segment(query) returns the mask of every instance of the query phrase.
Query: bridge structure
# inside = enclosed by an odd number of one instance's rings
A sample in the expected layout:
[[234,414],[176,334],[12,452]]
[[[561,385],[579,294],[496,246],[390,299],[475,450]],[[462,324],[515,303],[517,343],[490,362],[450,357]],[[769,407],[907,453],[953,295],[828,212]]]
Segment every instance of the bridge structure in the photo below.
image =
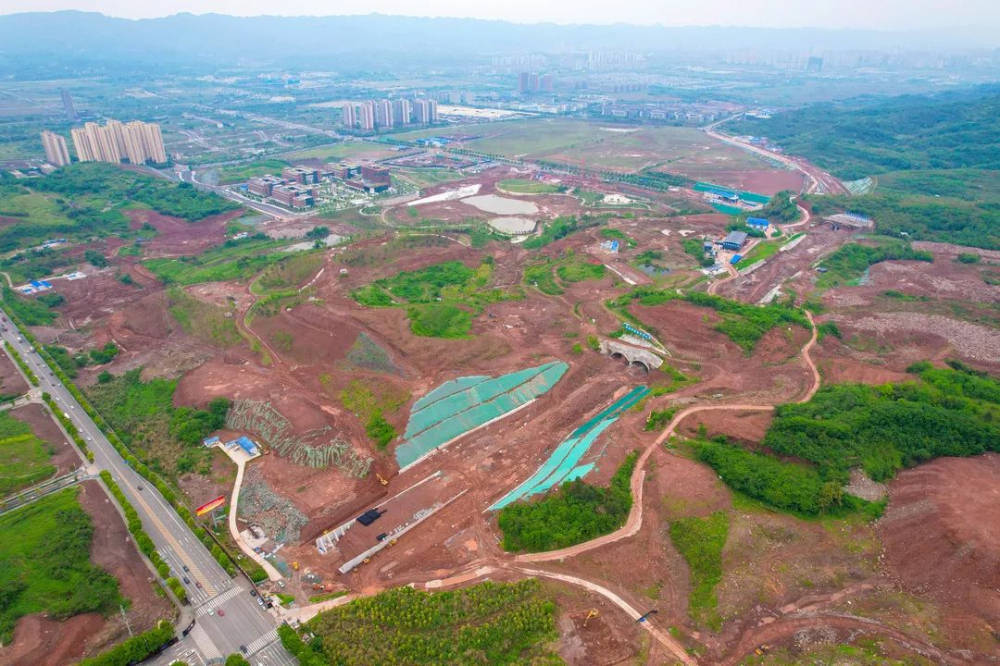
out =
[[660,367],[664,362],[662,358],[651,350],[633,346],[617,340],[601,340],[601,352],[613,359],[624,361],[627,366],[639,367],[649,371]]

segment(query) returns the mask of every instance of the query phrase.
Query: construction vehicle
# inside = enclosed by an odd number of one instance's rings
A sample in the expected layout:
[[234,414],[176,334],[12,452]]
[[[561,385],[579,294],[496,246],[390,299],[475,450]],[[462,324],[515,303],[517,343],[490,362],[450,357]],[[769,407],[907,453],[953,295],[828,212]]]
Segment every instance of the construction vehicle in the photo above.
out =
[[292,566],[293,570],[298,571],[299,569],[299,564],[297,561],[293,561],[292,564]]
[[588,613],[585,619],[583,624],[583,628],[586,628],[588,623],[590,619],[599,617],[599,612],[595,609],[591,609]]
[[389,481],[382,476],[382,475],[377,472],[376,471],[376,476],[379,482],[382,486],[387,486],[389,482]]

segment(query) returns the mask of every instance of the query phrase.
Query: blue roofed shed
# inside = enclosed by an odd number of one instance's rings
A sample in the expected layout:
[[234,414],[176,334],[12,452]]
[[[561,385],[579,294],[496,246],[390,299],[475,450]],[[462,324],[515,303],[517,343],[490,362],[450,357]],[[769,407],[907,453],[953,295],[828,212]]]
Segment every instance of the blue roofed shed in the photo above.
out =
[[749,226],[754,227],[765,228],[769,225],[769,221],[765,218],[755,217],[748,217],[746,221]]
[[238,445],[250,456],[254,456],[258,455],[259,451],[256,444],[246,436],[242,436],[234,441]]

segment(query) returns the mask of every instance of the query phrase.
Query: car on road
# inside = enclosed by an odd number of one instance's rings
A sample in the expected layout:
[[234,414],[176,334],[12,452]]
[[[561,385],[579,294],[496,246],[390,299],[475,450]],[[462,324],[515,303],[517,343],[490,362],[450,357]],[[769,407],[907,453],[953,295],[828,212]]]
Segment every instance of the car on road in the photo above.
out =
[[188,566],[186,565],[182,565],[182,568],[184,572],[188,572],[190,571]]
[[263,608],[265,604],[262,598],[258,597],[257,600],[258,605],[262,606]]
[[220,617],[224,617],[225,615],[224,610],[220,608],[220,609],[217,610],[217,612]]
[[190,580],[186,577],[182,577],[183,582],[186,584],[190,584]]
[[202,589],[202,585],[201,585],[200,581],[196,581],[195,584],[198,589]]
[[256,597],[257,595],[257,591],[254,589],[250,589],[250,591],[249,591],[251,596]]
[[245,645],[240,645],[239,648],[242,653],[246,655],[247,653],[248,655],[248,651]]

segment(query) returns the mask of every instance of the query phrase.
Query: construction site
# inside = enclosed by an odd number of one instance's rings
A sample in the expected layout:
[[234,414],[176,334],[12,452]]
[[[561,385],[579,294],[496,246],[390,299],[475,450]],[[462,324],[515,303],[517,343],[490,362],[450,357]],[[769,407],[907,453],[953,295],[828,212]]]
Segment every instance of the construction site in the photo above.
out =
[[[881,532],[893,567],[913,566],[900,536],[905,514],[879,525],[846,521],[835,529],[743,502],[711,469],[678,446],[686,439],[723,436],[755,448],[767,432],[776,405],[810,399],[822,380],[873,383],[903,379],[910,363],[955,353],[977,367],[997,369],[996,337],[980,322],[956,319],[941,306],[929,314],[883,308],[886,291],[904,285],[917,298],[941,289],[995,298],[973,267],[950,260],[919,267],[903,260],[873,265],[862,284],[824,289],[822,322],[835,322],[841,335],[820,337],[812,318],[781,322],[745,339],[732,335],[732,323],[750,318],[681,296],[697,293],[755,305],[817,290],[818,264],[853,237],[808,216],[786,226],[763,221],[767,236],[724,248],[734,214],[751,215],[769,199],[746,189],[753,179],[656,191],[582,175],[507,164],[469,173],[457,156],[394,158],[401,167],[454,169],[453,178],[371,211],[261,221],[257,227],[270,244],[298,239],[316,225],[354,238],[346,245],[291,253],[247,277],[164,284],[147,261],[199,254],[226,241],[227,214],[189,226],[150,211],[130,211],[135,226],[147,223],[161,231],[136,255],[112,256],[112,266],[136,280],[126,289],[109,272],[59,287],[67,298],[56,322],[36,332],[42,342],[77,349],[113,341],[122,351],[106,367],[80,369],[80,383],[94,386],[101,371],[175,381],[172,406],[202,408],[218,397],[231,401],[224,424],[200,458],[204,471],[179,471],[176,482],[194,507],[224,495],[232,509],[227,546],[243,549],[277,573],[261,589],[278,601],[281,617],[298,622],[337,604],[400,585],[435,590],[486,580],[542,579],[559,603],[560,652],[569,663],[669,663],[699,651],[706,663],[737,663],[762,645],[791,644],[802,630],[823,627],[842,637],[857,632],[925,648],[926,632],[915,639],[899,621],[902,602],[875,550]],[[640,457],[628,484],[635,502],[620,530],[550,554],[505,551],[498,517],[505,508],[539,502],[572,481],[605,489],[632,453]],[[730,516],[725,576],[718,587],[719,625],[708,626],[688,611],[694,583],[669,534],[669,524],[682,517],[704,518],[718,511]],[[935,594],[924,602],[940,613],[944,650],[963,641],[962,602]],[[527,220],[522,232],[475,238],[484,225],[506,217]],[[935,475],[993,474],[990,459],[968,459],[975,471],[938,464]],[[848,598],[871,609],[871,624],[838,616]],[[774,245],[752,272],[728,257]],[[921,497],[914,469],[887,491]],[[706,238],[721,258],[714,274],[698,265]],[[948,542],[946,521],[930,516],[937,545]],[[630,296],[642,288],[668,295],[654,303]],[[974,631],[980,635],[990,611],[980,602]],[[149,445],[149,451],[169,461],[178,450]],[[961,493],[942,482],[950,503]]]

